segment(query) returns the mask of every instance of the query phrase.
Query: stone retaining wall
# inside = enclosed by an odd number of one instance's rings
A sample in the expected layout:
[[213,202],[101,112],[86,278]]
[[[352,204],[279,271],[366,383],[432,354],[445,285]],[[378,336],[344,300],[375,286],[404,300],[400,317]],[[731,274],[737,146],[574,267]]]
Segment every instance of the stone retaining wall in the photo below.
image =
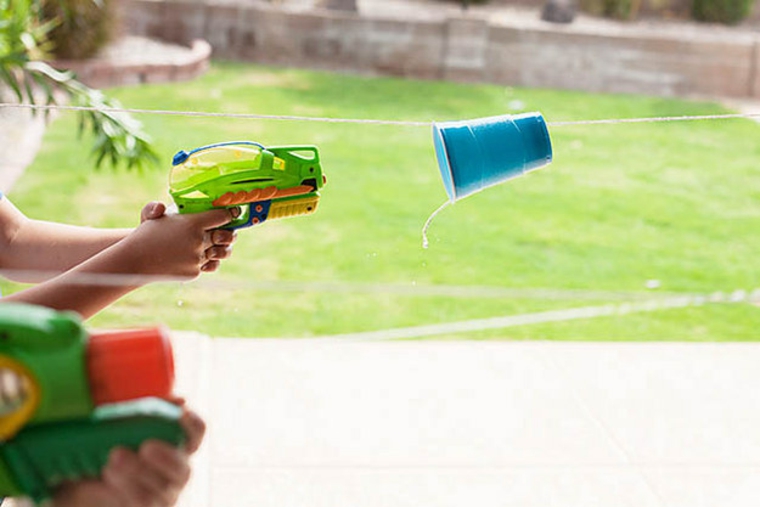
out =
[[[154,83],[189,80],[201,75],[208,69],[212,48],[205,40],[196,39],[188,42],[187,47],[183,47],[181,52],[174,49],[170,58],[159,58],[154,60],[143,54],[136,58],[128,59],[115,56],[96,58],[85,60],[60,60],[51,62],[54,67],[73,71],[79,80],[91,87],[100,88],[148,83]],[[138,48],[137,50],[150,50],[153,48]]]
[[291,12],[260,3],[240,5],[205,4],[190,1],[133,0],[126,16],[132,33],[183,43],[199,38],[209,41],[216,57],[273,64],[300,66],[423,78],[489,82],[515,86],[546,87],[605,92],[626,92],[670,96],[709,96],[760,98],[760,34],[726,30],[701,30],[698,36],[688,32],[681,36],[651,33],[603,33],[586,31],[572,26],[554,28],[497,25],[475,17],[461,17],[430,21],[371,17],[325,11]]

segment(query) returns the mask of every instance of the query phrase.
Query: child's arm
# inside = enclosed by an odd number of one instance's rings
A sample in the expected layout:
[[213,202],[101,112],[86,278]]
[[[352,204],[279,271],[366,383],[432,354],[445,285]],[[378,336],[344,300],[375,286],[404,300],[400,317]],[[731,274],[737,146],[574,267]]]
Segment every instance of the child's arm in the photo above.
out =
[[[57,229],[55,233],[48,234],[57,241],[47,241],[41,237],[19,236],[26,225],[12,221],[10,228],[1,220],[5,218],[23,221],[25,217],[12,207],[11,214],[0,215],[0,227],[3,231],[3,240],[11,252],[18,248],[29,253],[29,260],[22,260],[11,254],[0,255],[0,267],[6,268],[24,266],[27,270],[54,265],[60,268],[68,261],[86,259],[67,271],[41,284],[11,295],[0,300],[35,304],[61,310],[73,310],[88,318],[126,294],[150,281],[143,275],[187,279],[195,278],[202,272],[214,271],[222,260],[230,255],[234,234],[229,231],[214,230],[232,220],[232,213],[225,208],[189,215],[164,215],[164,205],[154,202],[143,210],[143,221],[134,231],[108,232],[99,237],[96,231],[83,231],[79,227],[69,228],[63,225],[59,230],[54,223],[46,225],[45,230]],[[91,277],[100,274],[137,275],[126,281],[118,279],[111,283],[106,279]],[[72,254],[57,254],[58,250],[69,247],[76,251]],[[57,259],[50,261],[45,260],[47,254]],[[67,230],[75,239],[68,239]]]
[[60,273],[73,267],[129,235],[130,229],[97,229],[29,219],[5,197],[0,197],[0,267],[6,270],[9,278],[22,282],[38,282],[51,277],[53,273]]

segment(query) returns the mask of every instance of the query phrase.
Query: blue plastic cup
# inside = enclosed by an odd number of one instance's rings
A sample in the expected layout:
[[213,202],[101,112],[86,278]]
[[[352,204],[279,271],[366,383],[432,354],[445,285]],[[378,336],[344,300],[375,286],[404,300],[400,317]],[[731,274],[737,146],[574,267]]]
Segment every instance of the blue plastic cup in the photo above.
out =
[[437,159],[445,188],[451,203],[476,192],[546,165],[552,160],[552,146],[546,123],[541,114],[536,112],[517,115],[507,115],[464,121],[435,123],[432,128]]

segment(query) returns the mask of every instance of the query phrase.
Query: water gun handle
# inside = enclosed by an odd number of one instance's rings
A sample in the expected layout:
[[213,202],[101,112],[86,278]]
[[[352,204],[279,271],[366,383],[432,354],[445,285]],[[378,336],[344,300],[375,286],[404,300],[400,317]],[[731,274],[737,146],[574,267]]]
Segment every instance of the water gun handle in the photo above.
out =
[[90,418],[36,425],[22,430],[11,440],[0,445],[0,495],[11,496],[29,496],[37,503],[50,497],[55,487],[66,481],[98,477],[113,447],[122,446],[136,451],[144,440],[157,439],[178,447],[184,443],[185,435],[179,423],[183,410],[174,404],[155,398],[146,398],[132,402],[98,407]]

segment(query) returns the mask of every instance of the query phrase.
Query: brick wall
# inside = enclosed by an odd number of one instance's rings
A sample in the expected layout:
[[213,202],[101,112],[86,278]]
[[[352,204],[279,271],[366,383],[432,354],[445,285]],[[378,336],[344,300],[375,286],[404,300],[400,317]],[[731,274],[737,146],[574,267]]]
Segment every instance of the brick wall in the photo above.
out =
[[423,78],[490,82],[516,86],[561,88],[605,92],[626,92],[670,96],[699,95],[760,98],[760,34],[722,30],[708,37],[687,34],[680,38],[645,32],[629,35],[585,32],[572,26],[552,30],[488,24],[484,19],[464,17],[435,21],[378,18],[326,11],[288,12],[261,3],[237,5],[206,4],[192,1],[133,0],[126,16],[131,32],[183,43],[199,38],[209,41],[216,57],[279,64]]
[[575,89],[604,92],[642,93],[669,96],[703,95],[714,96],[749,97],[753,91],[752,84],[756,77],[752,75],[752,62],[757,41],[747,37],[732,42],[663,38],[640,38],[564,32],[491,28],[486,81],[518,83],[525,86]]

